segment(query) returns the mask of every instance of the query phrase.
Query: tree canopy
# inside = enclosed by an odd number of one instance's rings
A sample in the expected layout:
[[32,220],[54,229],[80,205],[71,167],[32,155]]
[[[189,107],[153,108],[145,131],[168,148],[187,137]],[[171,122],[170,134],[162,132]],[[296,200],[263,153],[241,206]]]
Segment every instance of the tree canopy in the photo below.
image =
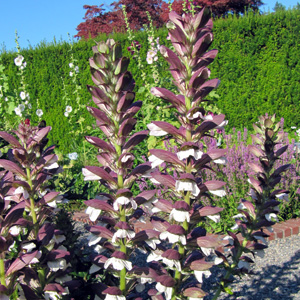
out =
[[[76,29],[79,32],[74,37],[83,38],[95,37],[101,33],[124,32],[125,30],[125,23],[122,10],[122,6],[125,6],[129,24],[132,30],[140,30],[144,24],[149,24],[148,17],[146,11],[150,14],[154,26],[158,28],[162,26],[168,19],[169,9],[169,4],[162,0],[150,0],[146,1],[142,0],[120,0],[111,4],[111,10],[106,12],[103,8],[103,4],[97,5],[84,5],[83,7],[86,11],[83,22],[78,25]],[[229,13],[243,14],[245,10],[251,9],[255,11],[259,11],[259,6],[263,5],[262,0],[194,0],[193,3],[197,11],[206,6],[210,8],[214,17],[220,17],[225,16]],[[173,0],[171,7],[173,11],[174,11],[181,15],[183,13],[184,1],[187,8],[190,4],[188,0]]]

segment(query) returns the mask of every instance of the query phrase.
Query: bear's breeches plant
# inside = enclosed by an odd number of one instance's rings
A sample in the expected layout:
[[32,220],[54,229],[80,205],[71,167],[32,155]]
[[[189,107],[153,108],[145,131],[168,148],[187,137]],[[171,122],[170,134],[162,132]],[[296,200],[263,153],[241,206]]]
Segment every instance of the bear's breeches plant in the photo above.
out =
[[[178,299],[187,300],[203,299],[209,292],[202,289],[203,280],[211,275],[211,268],[216,265],[225,270],[213,297],[217,299],[221,292],[232,293],[229,286],[234,275],[248,274],[255,255],[263,256],[268,234],[278,218],[280,200],[288,199],[288,190],[275,188],[281,182],[281,176],[291,165],[277,165],[288,146],[279,146],[284,134],[274,116],[260,117],[258,125],[254,124],[253,144],[248,149],[256,159],[249,163],[253,176],[248,177],[251,185],[248,200],[241,199],[237,207],[239,213],[233,217],[235,223],[225,238],[209,233],[211,221],[219,222],[221,209],[214,200],[215,196],[222,197],[226,195],[225,183],[218,178],[217,166],[227,164],[228,148],[211,147],[212,139],[217,146],[216,137],[228,122],[223,114],[213,114],[206,110],[208,94],[220,85],[219,79],[211,79],[209,65],[214,61],[218,51],[210,48],[213,40],[211,12],[205,7],[198,14],[188,13],[180,16],[173,12],[169,13],[168,32],[172,47],[160,46],[159,51],[168,64],[173,84],[172,91],[162,87],[151,87],[152,96],[168,103],[166,107],[174,116],[172,124],[162,120],[154,120],[142,131],[134,131],[143,102],[135,99],[135,81],[128,70],[129,58],[123,56],[121,46],[112,39],[97,43],[93,48],[93,56],[89,61],[93,85],[87,86],[95,106],[87,106],[88,111],[96,121],[99,136],[85,136],[86,141],[97,148],[97,165],[85,165],[82,169],[84,180],[98,182],[102,192],[93,199],[85,201],[90,222],[87,228],[90,233],[87,244],[91,251],[89,273],[83,278],[88,282],[89,292],[86,299],[122,300],[133,299],[174,300]],[[0,137],[10,144],[8,159],[0,159],[1,238],[0,243],[0,297],[4,299],[74,299],[71,292],[79,289],[79,281],[72,258],[73,251],[63,246],[64,234],[53,225],[53,217],[63,197],[49,187],[48,180],[60,170],[54,146],[45,148],[50,127],[41,122],[40,126],[34,128],[28,119],[20,124],[14,135],[0,131]],[[147,161],[138,165],[142,158],[136,156],[148,136],[155,136],[158,147],[147,151]],[[211,181],[203,175],[207,170],[216,174]],[[145,258],[142,263],[135,259],[141,252]],[[141,191],[136,187],[140,184],[148,188]]]

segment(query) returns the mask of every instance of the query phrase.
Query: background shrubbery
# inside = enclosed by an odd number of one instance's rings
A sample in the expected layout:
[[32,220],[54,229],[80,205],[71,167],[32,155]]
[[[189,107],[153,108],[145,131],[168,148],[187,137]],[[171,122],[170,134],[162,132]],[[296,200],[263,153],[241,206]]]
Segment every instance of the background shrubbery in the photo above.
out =
[[[214,33],[215,37],[212,47],[219,50],[219,54],[211,67],[212,73],[212,78],[217,77],[221,79],[221,84],[217,90],[218,98],[216,104],[230,121],[227,128],[249,128],[259,115],[266,113],[274,113],[284,118],[286,127],[299,125],[300,71],[300,53],[299,49],[300,41],[300,25],[298,21],[300,16],[300,10],[294,9],[263,15],[256,15],[250,13],[242,17],[231,16],[214,22]],[[25,77],[34,112],[37,107],[35,103],[38,98],[40,108],[44,111],[43,117],[53,129],[50,139],[50,143],[58,144],[61,153],[69,153],[76,150],[76,145],[82,141],[82,136],[72,136],[73,143],[69,143],[68,133],[70,129],[69,119],[63,116],[65,109],[63,85],[64,80],[67,93],[72,96],[74,86],[69,75],[71,50],[68,42],[48,45],[42,44],[36,48],[26,49],[20,51],[27,63]],[[77,42],[73,44],[72,52],[76,63],[79,67],[80,100],[83,105],[88,104],[91,98],[86,89],[86,84],[92,84],[88,61],[92,54],[91,47],[95,44],[95,40]],[[15,53],[6,52],[1,54],[2,62],[5,67],[5,73],[9,78],[10,89],[14,91],[19,85],[19,79],[16,75],[17,68],[14,64]],[[131,59],[129,69],[136,80],[137,99],[143,100],[146,106],[154,104],[145,95],[147,91],[140,89],[144,84],[135,60]],[[144,70],[150,80],[152,75],[150,65],[146,63],[147,45],[147,35],[144,31],[135,33],[135,39],[141,43],[141,55],[144,60]],[[113,38],[121,43],[124,50],[124,55],[132,57],[126,48],[131,45],[127,35],[114,33]],[[164,61],[159,57],[160,66],[159,71],[161,77],[165,79],[164,87],[169,88],[170,77]],[[162,28],[154,33],[160,38],[160,44],[170,44],[167,40],[167,30]],[[80,114],[84,119],[83,127],[87,127],[92,121],[84,108]],[[152,109],[155,113],[160,113],[155,102]],[[107,40],[107,35],[101,35],[96,40]],[[33,121],[37,121],[37,117],[33,112],[32,117]],[[87,130],[94,130],[91,126]]]

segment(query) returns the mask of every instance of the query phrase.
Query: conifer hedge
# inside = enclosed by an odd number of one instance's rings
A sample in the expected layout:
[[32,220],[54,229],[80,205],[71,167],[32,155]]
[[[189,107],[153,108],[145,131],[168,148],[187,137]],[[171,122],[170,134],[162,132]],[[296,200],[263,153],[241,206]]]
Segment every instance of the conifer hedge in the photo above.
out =
[[[231,16],[214,22],[214,41],[212,47],[218,49],[219,53],[211,67],[212,73],[212,78],[218,78],[222,81],[216,92],[219,96],[217,103],[218,108],[224,113],[229,121],[229,127],[241,128],[245,126],[250,128],[251,124],[256,121],[258,116],[268,113],[284,117],[286,126],[300,126],[299,114],[300,110],[300,34],[300,10],[294,9],[263,15],[256,15],[250,13],[242,17]],[[52,128],[50,143],[58,145],[61,152],[66,153],[76,151],[76,144],[80,142],[81,136],[72,136],[72,144],[68,135],[70,131],[69,119],[63,116],[66,105],[64,102],[63,79],[69,96],[73,93],[72,79],[69,75],[70,70],[69,66],[71,53],[69,43],[63,43],[42,44],[34,48],[21,50],[27,64],[25,75],[27,87],[33,107],[32,121],[37,122],[38,118],[35,114],[38,98],[38,105],[44,112],[43,117]],[[72,52],[80,71],[79,84],[83,87],[80,91],[81,103],[86,105],[90,104],[90,95],[86,89],[86,84],[92,84],[88,61],[92,54],[92,46],[96,44],[94,40],[74,42]],[[19,79],[16,75],[17,67],[13,64],[17,53],[5,52],[1,54],[2,62],[5,67],[5,73],[9,78],[10,89],[13,90],[19,86]],[[134,59],[132,59],[129,68],[136,81],[137,100],[145,100],[146,105],[152,105],[146,98],[146,91],[138,92],[144,84]],[[141,52],[148,78],[151,78],[150,66],[146,64],[147,40],[146,32],[137,32],[134,37],[142,44]],[[113,38],[122,44],[124,51],[124,55],[131,57],[126,47],[131,46],[127,36],[122,34],[113,34]],[[169,45],[166,29],[162,28],[156,32],[160,39],[160,43]],[[83,126],[89,128],[93,121],[84,108],[80,114],[85,120]],[[167,86],[169,75],[164,60],[160,58],[161,65],[160,73],[166,80]],[[97,40],[107,40],[107,35],[101,35]],[[144,117],[141,112],[140,119]]]

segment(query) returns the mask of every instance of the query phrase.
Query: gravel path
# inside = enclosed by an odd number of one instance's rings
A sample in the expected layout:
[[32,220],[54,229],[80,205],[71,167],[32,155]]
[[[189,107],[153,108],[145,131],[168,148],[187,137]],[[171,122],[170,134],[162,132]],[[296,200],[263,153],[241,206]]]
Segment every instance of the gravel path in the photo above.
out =
[[[217,299],[228,300],[238,299],[249,300],[300,300],[300,235],[295,235],[283,239],[279,239],[269,242],[268,247],[265,251],[265,255],[263,259],[258,257],[255,260],[255,265],[253,269],[254,275],[249,276],[247,275],[237,279],[231,286],[234,295],[230,296],[224,293]],[[205,291],[209,291],[218,276],[218,272],[215,270],[209,280],[206,280],[203,288]],[[208,296],[203,299],[208,300],[212,299],[212,296]]]
[[[247,300],[300,300],[300,234],[286,238],[274,240],[268,243],[268,247],[265,251],[264,259],[256,256],[254,265],[252,269],[254,273],[252,276],[244,275],[241,279],[237,277],[235,281],[231,284],[231,288],[234,293],[232,296],[222,293],[218,299],[223,300],[234,300],[232,299]],[[216,268],[212,270],[212,274],[209,278],[204,280],[203,289],[211,295],[205,297],[204,300],[211,300],[213,297],[213,289],[216,285],[217,279],[221,274],[219,269]],[[81,237],[85,242],[88,235],[81,222],[75,222],[75,227],[77,231],[83,233]]]

